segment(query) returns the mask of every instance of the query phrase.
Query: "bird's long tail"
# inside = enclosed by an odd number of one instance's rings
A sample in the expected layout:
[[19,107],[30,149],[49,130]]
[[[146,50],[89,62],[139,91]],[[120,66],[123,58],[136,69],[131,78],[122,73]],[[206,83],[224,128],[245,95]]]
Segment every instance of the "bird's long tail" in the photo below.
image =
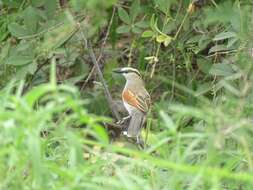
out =
[[127,136],[130,137],[138,137],[140,135],[141,131],[142,128],[145,121],[146,115],[144,113],[137,111],[139,112],[135,112],[131,114],[131,118],[127,131]]

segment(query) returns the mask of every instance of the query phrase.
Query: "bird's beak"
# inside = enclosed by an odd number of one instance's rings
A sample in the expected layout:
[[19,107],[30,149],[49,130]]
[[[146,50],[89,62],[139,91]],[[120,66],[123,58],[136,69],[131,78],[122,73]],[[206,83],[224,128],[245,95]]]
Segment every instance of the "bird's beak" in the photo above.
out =
[[122,69],[121,68],[117,68],[112,71],[115,73],[120,73],[121,74],[122,73]]

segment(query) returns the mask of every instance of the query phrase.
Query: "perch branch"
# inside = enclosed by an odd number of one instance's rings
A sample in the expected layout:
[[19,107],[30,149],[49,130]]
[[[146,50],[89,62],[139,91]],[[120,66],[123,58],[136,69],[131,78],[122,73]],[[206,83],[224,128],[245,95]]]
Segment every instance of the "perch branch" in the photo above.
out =
[[103,76],[103,74],[99,66],[98,62],[96,58],[91,44],[87,39],[84,34],[84,32],[80,29],[81,36],[84,42],[85,49],[86,48],[87,48],[93,64],[97,71],[98,76],[103,86],[106,98],[110,108],[112,112],[114,117],[119,121],[121,119],[119,114],[112,99],[111,95],[108,88],[105,80]]

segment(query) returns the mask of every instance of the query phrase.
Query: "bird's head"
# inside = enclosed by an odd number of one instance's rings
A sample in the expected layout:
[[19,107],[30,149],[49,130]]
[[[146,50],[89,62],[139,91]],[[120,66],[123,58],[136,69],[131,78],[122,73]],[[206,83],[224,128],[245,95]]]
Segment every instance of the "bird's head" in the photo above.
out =
[[141,79],[141,75],[139,71],[137,69],[130,67],[125,67],[121,68],[118,68],[113,70],[113,72],[121,74],[128,80],[130,80]]

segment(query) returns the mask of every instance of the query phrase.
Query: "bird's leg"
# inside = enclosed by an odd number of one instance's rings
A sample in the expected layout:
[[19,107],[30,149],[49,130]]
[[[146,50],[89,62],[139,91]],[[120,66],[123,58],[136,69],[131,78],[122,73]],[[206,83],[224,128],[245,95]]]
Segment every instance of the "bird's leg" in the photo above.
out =
[[124,117],[115,124],[120,125],[122,133],[124,134],[122,135],[127,135],[127,131],[126,131],[128,127],[130,119],[131,119],[131,116],[129,115],[125,117]]
[[117,123],[115,123],[121,125],[125,123],[125,121],[126,121],[132,117],[129,115],[127,116],[122,118],[121,120],[117,121]]

